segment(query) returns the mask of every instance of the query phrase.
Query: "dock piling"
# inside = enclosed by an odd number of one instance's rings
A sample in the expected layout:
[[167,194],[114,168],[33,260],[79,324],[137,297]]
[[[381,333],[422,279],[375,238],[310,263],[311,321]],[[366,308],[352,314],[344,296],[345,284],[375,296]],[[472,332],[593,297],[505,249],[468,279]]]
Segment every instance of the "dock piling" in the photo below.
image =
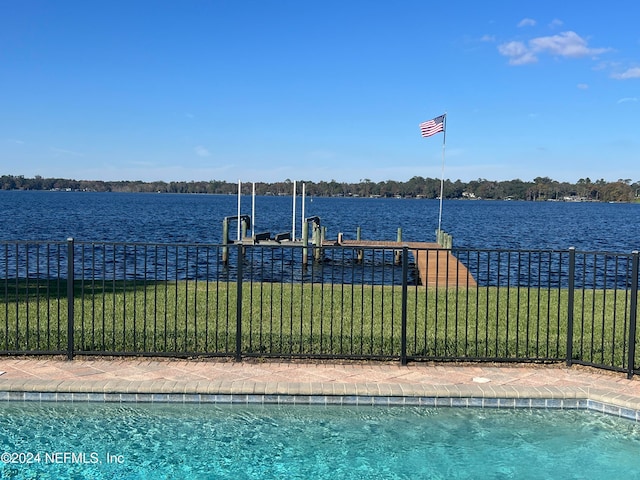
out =
[[326,231],[326,227],[321,227],[318,222],[316,229],[316,225],[314,222],[314,228],[316,231],[316,238],[317,242],[314,249],[314,258],[316,262],[320,262],[322,258],[322,247],[324,240]]
[[[364,256],[364,250],[362,249],[357,249],[356,252],[356,262],[358,263],[362,263]],[[357,225],[356,232],[356,241],[359,242],[361,241],[361,227]]]
[[229,238],[228,239],[229,231],[229,221],[228,217],[223,218],[222,233],[222,245],[223,243],[222,252],[222,261],[223,265],[227,265],[229,258],[229,252],[228,248]]
[[228,245],[230,244],[229,235],[229,226],[231,220],[238,220],[238,230],[239,234],[238,243],[242,242],[242,238],[246,238],[247,232],[251,227],[251,217],[248,215],[239,215],[237,216],[229,216],[223,218],[222,233],[222,263],[227,266],[229,259],[229,249]]
[[436,235],[436,242],[443,248],[448,249],[452,249],[453,243],[453,236],[440,229],[436,229],[435,233]]
[[[395,250],[394,254],[395,262],[396,265],[400,265],[402,261],[402,251],[400,250]],[[402,229],[400,226],[397,230],[397,243],[402,243]]]
[[303,246],[302,251],[302,263],[303,267],[306,267],[308,262],[308,230],[309,232],[308,226],[308,222],[304,221],[302,224],[302,242]]

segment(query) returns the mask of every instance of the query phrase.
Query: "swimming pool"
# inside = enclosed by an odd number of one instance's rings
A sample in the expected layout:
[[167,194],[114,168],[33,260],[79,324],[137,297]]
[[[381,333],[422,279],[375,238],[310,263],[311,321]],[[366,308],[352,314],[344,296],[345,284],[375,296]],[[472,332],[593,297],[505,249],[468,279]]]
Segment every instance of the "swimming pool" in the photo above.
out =
[[335,479],[409,479],[550,478],[579,479],[632,478],[633,472],[640,472],[640,425],[631,421],[591,411],[577,410],[332,406],[127,404],[8,402],[0,405],[0,454],[0,478],[183,479]]

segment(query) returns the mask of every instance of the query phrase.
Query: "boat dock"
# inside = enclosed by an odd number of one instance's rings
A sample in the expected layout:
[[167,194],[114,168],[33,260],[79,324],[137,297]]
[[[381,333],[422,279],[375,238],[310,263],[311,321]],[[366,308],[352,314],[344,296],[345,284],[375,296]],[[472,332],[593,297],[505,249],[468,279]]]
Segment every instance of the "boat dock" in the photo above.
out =
[[[338,245],[351,247],[374,248],[401,250],[406,246],[413,255],[421,285],[425,287],[476,287],[477,283],[465,265],[460,262],[451,252],[451,237],[441,230],[435,231],[440,243],[428,242],[402,242],[402,229],[398,229],[397,241],[362,240],[360,228],[358,226],[355,240],[344,240],[341,232],[336,242],[326,240],[326,227],[321,227],[321,219],[316,216],[306,218],[304,214],[304,183],[301,221],[302,239],[296,238],[296,185],[294,181],[293,200],[292,230],[277,234],[272,239],[271,232],[249,233],[254,222],[254,212],[250,215],[241,214],[240,197],[240,185],[239,181],[238,202],[238,215],[223,217],[222,263],[228,263],[228,245],[235,243],[229,238],[230,222],[237,222],[237,242],[245,244],[280,244],[281,242],[294,243],[304,246],[303,253],[303,264],[307,263],[307,248],[314,248],[319,245]],[[316,249],[318,254],[321,249]]]
[[364,240],[342,240],[339,245],[353,247],[378,248],[394,248],[401,249],[406,245],[413,256],[419,274],[421,285],[429,287],[476,287],[477,283],[466,267],[448,250],[436,243],[424,242],[407,242]]

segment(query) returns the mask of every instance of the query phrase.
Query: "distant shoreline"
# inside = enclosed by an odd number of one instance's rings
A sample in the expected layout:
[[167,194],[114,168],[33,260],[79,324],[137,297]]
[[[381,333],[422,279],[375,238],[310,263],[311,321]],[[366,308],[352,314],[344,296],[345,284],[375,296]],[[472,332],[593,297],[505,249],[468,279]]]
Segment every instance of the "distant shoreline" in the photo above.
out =
[[[607,182],[602,179],[593,182],[588,178],[580,179],[574,184],[556,181],[548,177],[537,177],[531,182],[519,180],[495,181],[480,179],[468,182],[445,180],[443,184],[444,199],[487,200],[504,200],[629,203],[640,201],[640,181],[633,182],[629,179],[620,179],[614,182]],[[0,179],[0,190],[74,191],[91,192],[166,193],[236,194],[238,190],[238,183],[217,180],[165,182],[81,180],[3,175]],[[392,180],[375,182],[365,178],[357,183],[297,180],[298,185],[305,184],[307,195],[317,197],[392,198],[438,199],[440,195],[441,179],[416,176],[405,182]],[[266,182],[242,183],[242,194],[251,195],[254,185],[256,195],[290,196],[293,192],[293,180],[287,179],[281,182],[265,183]],[[300,186],[297,191],[300,195]]]
[[[28,192],[74,193],[106,193],[121,194],[170,195],[196,195],[219,196],[236,196],[238,191],[231,193],[186,192],[152,192],[140,191],[136,192],[126,191],[107,191],[62,189],[40,190],[15,189],[11,190],[0,190],[1,191]],[[358,200],[380,199],[385,200],[390,199],[413,200],[438,200],[439,197],[431,198],[427,198],[423,196],[400,196],[396,197],[375,195],[364,197],[357,195],[316,195],[315,198],[344,198]],[[541,202],[584,203],[636,203],[640,204],[640,199],[628,201],[605,201],[593,199],[569,198],[571,199],[538,199],[532,201]],[[508,202],[512,201],[517,202],[525,202],[530,200],[507,198],[480,198],[448,197],[446,201],[461,201],[466,202],[485,201]],[[271,193],[264,194],[255,194],[260,197],[284,197],[291,196],[291,193],[275,195]],[[296,196],[300,197],[301,193],[298,191]],[[248,195],[245,191],[242,195]]]

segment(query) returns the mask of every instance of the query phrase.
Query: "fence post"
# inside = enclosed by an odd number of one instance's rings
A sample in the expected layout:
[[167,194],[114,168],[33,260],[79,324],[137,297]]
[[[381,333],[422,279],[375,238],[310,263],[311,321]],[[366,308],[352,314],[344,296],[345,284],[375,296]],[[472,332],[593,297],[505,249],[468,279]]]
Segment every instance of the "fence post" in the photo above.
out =
[[75,341],[74,336],[74,274],[74,239],[70,237],[67,240],[67,360],[73,360],[74,356],[74,345]]
[[628,365],[627,378],[630,379],[633,377],[635,365],[636,335],[637,309],[638,288],[639,262],[639,251],[632,251],[632,275],[630,309],[630,319],[629,342]]
[[568,283],[567,318],[567,329],[566,362],[567,366],[571,366],[573,362],[573,339],[574,317],[575,284],[575,247],[569,247],[569,260]]
[[407,365],[407,317],[408,283],[408,248],[405,244],[402,249],[402,279],[401,320],[401,352],[400,357],[401,365]]
[[236,302],[236,344],[235,361],[241,361],[242,357],[242,300],[243,268],[243,257],[244,249],[242,243],[237,243],[237,271],[236,294],[237,297]]

